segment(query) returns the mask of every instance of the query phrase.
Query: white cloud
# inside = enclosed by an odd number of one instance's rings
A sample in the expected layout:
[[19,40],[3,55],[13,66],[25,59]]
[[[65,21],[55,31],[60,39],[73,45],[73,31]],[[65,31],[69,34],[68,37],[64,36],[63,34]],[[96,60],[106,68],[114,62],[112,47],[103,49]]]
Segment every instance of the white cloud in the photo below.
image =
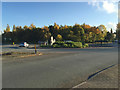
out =
[[106,12],[107,10],[107,13],[112,13],[117,12],[117,8],[114,2],[103,1],[103,8]]
[[110,31],[111,29],[112,27],[112,29],[115,33],[117,26],[117,24],[112,22],[109,22],[106,26],[107,30]]
[[[93,6],[96,7],[97,7],[97,9],[106,11],[106,12],[110,14],[111,13],[118,13],[118,3],[117,5],[118,0],[112,0],[114,1],[110,0],[103,0],[101,1],[93,0],[90,2],[88,2],[88,4]],[[102,5],[99,4],[102,3]]]
[[100,7],[99,2],[96,0],[91,0],[93,1],[89,1],[88,4],[98,8],[99,10]]

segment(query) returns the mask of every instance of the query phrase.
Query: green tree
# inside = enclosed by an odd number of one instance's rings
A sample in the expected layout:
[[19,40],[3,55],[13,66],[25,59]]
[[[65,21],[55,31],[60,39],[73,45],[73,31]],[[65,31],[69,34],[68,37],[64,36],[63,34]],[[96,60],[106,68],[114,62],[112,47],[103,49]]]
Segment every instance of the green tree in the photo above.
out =
[[109,41],[113,41],[114,39],[114,34],[112,33],[107,32],[107,34],[105,38],[105,39]]
[[84,30],[79,24],[75,24],[73,27],[74,36],[75,34],[77,37],[77,41],[81,42],[80,41],[84,44],[85,40],[85,34]]
[[111,29],[111,35],[113,32],[112,27]]
[[104,25],[100,25],[99,27],[98,25],[99,30],[103,32],[104,38],[107,34],[107,30],[105,26]]

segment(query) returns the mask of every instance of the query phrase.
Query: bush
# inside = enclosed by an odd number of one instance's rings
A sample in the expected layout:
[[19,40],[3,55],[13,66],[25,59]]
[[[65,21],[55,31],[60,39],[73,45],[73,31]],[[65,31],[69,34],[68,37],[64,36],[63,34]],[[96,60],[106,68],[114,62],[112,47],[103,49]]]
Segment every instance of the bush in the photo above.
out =
[[87,47],[89,47],[89,45],[87,44],[84,45]]
[[82,48],[89,47],[89,45],[88,44],[84,44],[84,45],[80,42],[66,42],[66,43],[63,41],[58,41],[54,43],[52,47],[55,48],[61,48],[59,47],[68,48]]
[[67,48],[69,46],[66,44],[65,43],[63,47]]
[[75,42],[73,43],[74,47],[78,48],[82,48],[82,43],[80,42]]
[[60,47],[64,47],[65,42],[63,41],[57,41],[52,45],[56,44],[60,46]]
[[85,46],[87,45],[83,45],[83,48],[87,47]]
[[56,48],[60,48],[61,46],[57,44],[55,44],[51,47]]
[[82,43],[80,42],[67,42],[66,44],[70,45],[69,46],[69,47],[74,48],[82,48]]
[[75,46],[73,45],[70,47],[75,48]]

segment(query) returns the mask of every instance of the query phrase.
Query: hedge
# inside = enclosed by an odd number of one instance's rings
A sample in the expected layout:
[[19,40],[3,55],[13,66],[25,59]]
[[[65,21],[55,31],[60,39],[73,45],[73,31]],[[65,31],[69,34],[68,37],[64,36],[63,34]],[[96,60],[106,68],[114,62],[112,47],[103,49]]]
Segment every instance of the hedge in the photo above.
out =
[[[81,42],[66,42],[66,43],[63,41],[58,41],[54,43],[52,47],[55,47],[53,48],[57,47],[58,49],[58,47],[69,48],[82,48],[83,46]],[[87,46],[87,45],[86,44],[86,46]],[[85,46],[84,45],[84,47],[85,47]]]

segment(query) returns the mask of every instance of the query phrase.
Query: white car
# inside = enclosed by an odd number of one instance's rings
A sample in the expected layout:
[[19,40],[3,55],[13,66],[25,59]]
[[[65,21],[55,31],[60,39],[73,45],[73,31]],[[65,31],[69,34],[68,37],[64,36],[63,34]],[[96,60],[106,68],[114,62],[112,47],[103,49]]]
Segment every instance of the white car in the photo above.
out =
[[18,46],[21,47],[29,47],[29,44],[26,42],[22,43]]

